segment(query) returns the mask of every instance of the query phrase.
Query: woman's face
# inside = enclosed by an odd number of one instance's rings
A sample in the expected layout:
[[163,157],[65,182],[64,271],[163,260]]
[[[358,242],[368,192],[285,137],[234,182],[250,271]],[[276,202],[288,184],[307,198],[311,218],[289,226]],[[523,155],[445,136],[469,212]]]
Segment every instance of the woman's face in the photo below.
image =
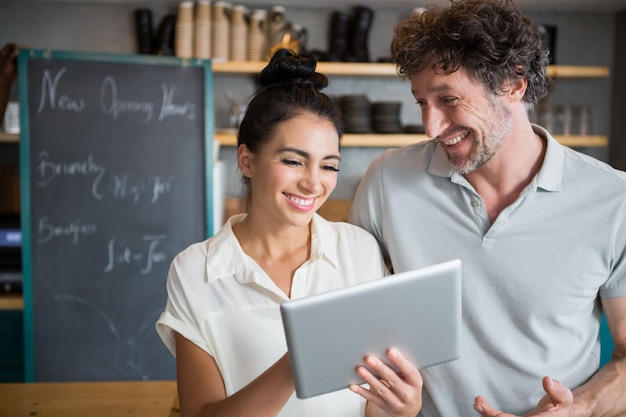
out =
[[340,159],[338,134],[333,123],[309,113],[304,113],[280,124],[277,128],[274,136],[263,146],[258,154],[251,154],[246,145],[241,145],[238,152],[239,166],[244,176],[250,178],[250,212],[267,217],[267,221],[301,227],[309,224],[313,215],[327,199],[336,186]]

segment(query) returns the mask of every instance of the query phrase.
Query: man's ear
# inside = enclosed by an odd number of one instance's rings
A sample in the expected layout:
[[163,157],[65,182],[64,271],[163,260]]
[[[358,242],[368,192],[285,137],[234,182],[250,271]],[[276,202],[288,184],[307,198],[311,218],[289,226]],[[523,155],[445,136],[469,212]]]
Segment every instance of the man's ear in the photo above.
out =
[[252,177],[253,155],[245,143],[238,146],[237,152],[237,156],[238,166],[244,177],[248,178]]
[[522,101],[526,90],[528,85],[528,80],[525,78],[521,78],[509,82],[509,87],[507,90],[507,95],[510,101],[513,102]]

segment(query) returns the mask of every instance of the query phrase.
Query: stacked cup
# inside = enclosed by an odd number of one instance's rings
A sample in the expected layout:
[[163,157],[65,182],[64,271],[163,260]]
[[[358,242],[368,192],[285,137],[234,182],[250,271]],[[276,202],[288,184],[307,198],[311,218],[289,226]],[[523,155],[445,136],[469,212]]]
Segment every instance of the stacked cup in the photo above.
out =
[[194,56],[198,58],[206,59],[211,57],[211,5],[209,0],[199,0],[196,6],[195,21],[194,53]]
[[232,8],[230,27],[230,53],[229,57],[231,61],[246,61],[247,57],[248,26],[247,21],[248,9],[244,6],[238,5]]
[[283,47],[283,38],[285,27],[287,23],[286,18],[286,10],[284,6],[272,6],[268,14],[267,25],[267,35],[268,43],[267,48],[270,55],[278,48]]
[[228,60],[230,52],[230,15],[232,6],[229,2],[219,1],[214,4],[212,16],[212,58],[215,60]]
[[193,55],[194,12],[194,5],[192,1],[184,1],[179,4],[175,31],[175,53],[177,57],[184,58],[191,58]]
[[266,27],[267,11],[263,9],[255,9],[250,16],[250,25],[248,33],[248,50],[247,59],[250,61],[263,61],[266,57]]

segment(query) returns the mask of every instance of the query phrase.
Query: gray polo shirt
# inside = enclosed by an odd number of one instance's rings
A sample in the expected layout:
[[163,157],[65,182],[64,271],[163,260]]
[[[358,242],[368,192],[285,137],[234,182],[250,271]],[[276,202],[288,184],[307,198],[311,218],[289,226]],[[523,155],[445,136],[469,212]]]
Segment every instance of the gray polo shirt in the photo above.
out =
[[396,272],[412,269],[456,258],[461,259],[463,267],[463,306],[462,357],[456,361],[422,370],[425,382],[423,415],[427,417],[474,416],[473,398],[482,394],[497,408],[520,415],[530,410],[543,395],[541,377],[548,375],[573,388],[583,383],[598,369],[600,348],[598,338],[601,310],[598,297],[626,297],[626,175],[597,160],[560,145],[542,128],[535,126],[535,131],[547,140],[547,152],[541,170],[513,204],[502,211],[491,225],[481,198],[463,176],[451,171],[445,152],[435,140],[386,151],[372,163],[358,188],[352,207],[350,221],[372,232],[380,241]]

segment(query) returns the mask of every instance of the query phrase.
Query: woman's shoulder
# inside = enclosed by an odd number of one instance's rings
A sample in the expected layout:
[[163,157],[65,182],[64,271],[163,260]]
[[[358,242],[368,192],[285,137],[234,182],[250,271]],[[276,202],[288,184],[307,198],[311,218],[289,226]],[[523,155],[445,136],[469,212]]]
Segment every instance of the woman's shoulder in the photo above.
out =
[[196,242],[189,245],[176,254],[173,260],[173,264],[183,265],[203,263],[206,261],[206,256],[213,237],[212,237],[202,241]]
[[181,262],[196,262],[200,261],[205,262],[208,257],[219,257],[223,255],[223,251],[232,251],[232,241],[234,237],[232,230],[232,225],[237,222],[241,221],[245,218],[245,214],[238,214],[228,219],[226,223],[212,236],[204,240],[190,244],[176,255],[175,260]]

